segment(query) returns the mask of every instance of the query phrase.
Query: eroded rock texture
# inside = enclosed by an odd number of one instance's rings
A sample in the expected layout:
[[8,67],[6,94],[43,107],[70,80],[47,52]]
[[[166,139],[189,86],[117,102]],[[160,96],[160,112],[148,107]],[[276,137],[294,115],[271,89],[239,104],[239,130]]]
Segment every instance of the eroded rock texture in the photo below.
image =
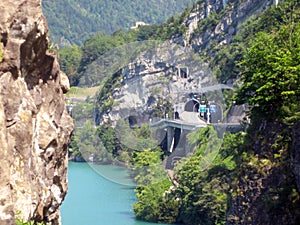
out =
[[299,188],[299,123],[296,121],[289,125],[276,121],[254,121],[248,130],[250,136],[247,140],[248,147],[248,152],[254,151],[248,155],[250,160],[239,165],[238,175],[236,180],[233,184],[232,197],[227,212],[227,225],[245,224],[262,225],[266,225],[299,224],[300,218],[300,206],[299,195],[297,189],[297,184]]
[[14,224],[16,215],[25,220],[47,221],[53,224],[59,224],[59,208],[67,190],[67,152],[70,134],[73,128],[72,120],[67,113],[63,92],[67,91],[69,87],[65,75],[60,71],[56,56],[49,51],[48,29],[45,18],[43,15],[40,0],[0,0],[0,119],[0,218],[0,224]]

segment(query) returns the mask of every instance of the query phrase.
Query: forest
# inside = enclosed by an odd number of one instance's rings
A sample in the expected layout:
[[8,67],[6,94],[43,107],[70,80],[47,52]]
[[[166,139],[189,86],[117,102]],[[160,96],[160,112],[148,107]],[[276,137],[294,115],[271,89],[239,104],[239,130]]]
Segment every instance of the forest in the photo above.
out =
[[99,81],[103,79],[99,73],[91,72],[85,73],[87,69],[96,59],[113,49],[122,50],[117,48],[117,47],[126,45],[127,44],[149,40],[163,41],[169,39],[174,35],[182,34],[186,31],[186,27],[183,24],[184,19],[186,19],[191,9],[186,7],[180,15],[169,18],[165,23],[143,26],[136,30],[131,30],[127,31],[119,30],[110,35],[105,34],[102,32],[97,32],[89,38],[85,40],[83,46],[74,45],[65,47],[59,50],[58,52],[61,68],[68,76],[72,86],[82,86],[86,87],[91,86],[96,86],[100,85]]
[[116,31],[121,29],[128,30],[129,28],[135,26],[136,21],[142,21],[148,24],[162,23],[172,16],[179,14],[188,4],[192,4],[193,0],[150,0],[146,1],[140,0],[133,1],[127,0],[120,1],[116,0],[111,1],[107,0],[59,0],[55,1],[43,0],[43,10],[48,22],[50,29],[51,41],[61,46],[77,44],[75,45],[82,45],[84,41],[95,33],[100,31],[107,35],[111,34]]

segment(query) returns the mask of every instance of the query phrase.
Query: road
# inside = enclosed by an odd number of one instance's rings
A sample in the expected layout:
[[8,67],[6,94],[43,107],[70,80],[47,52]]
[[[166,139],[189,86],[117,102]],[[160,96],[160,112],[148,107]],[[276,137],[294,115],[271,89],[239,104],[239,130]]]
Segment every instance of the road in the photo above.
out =
[[183,112],[179,115],[180,119],[183,123],[186,123],[198,125],[206,125],[207,123],[203,120],[199,118],[199,113],[195,112],[189,112],[185,111]]

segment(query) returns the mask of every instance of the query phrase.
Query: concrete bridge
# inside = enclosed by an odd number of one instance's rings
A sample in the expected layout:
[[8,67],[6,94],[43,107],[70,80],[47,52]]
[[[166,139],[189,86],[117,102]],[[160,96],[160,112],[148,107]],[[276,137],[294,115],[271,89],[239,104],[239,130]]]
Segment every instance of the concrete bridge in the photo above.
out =
[[190,114],[191,116],[188,120],[180,119],[162,119],[156,122],[150,123],[150,126],[155,127],[161,129],[172,127],[173,128],[179,128],[183,130],[186,130],[193,131],[199,128],[203,128],[207,126],[207,123],[199,118],[198,118],[195,120],[192,119],[199,113],[189,112],[185,112],[185,114]]
[[238,129],[242,127],[240,123],[209,123],[203,119],[199,116],[199,113],[195,112],[189,112],[185,111],[180,114],[180,119],[162,119],[158,121],[152,122],[150,124],[151,127],[155,127],[159,129],[164,129],[166,128],[170,130],[172,128],[178,128],[182,130],[190,131],[194,131],[200,128],[204,128],[208,126],[209,125],[213,126],[215,129],[219,130],[223,129],[226,131],[234,131],[234,129]]
[[165,138],[167,151],[171,153],[166,162],[166,169],[173,169],[175,163],[192,151],[188,145],[186,136],[187,134],[196,130],[200,128],[204,128],[210,125],[214,127],[218,131],[219,136],[223,136],[224,132],[231,132],[235,133],[243,129],[243,126],[239,123],[208,123],[199,116],[199,113],[193,112],[185,112],[181,112],[180,119],[162,119],[158,121],[152,122],[150,124],[151,127],[153,127],[166,130],[166,136]]

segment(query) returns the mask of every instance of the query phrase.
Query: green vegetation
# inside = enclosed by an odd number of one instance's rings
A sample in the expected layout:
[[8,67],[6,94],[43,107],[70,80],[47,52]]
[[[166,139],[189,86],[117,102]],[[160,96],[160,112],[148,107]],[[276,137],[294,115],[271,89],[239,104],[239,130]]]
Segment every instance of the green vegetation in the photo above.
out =
[[[137,218],[149,221],[171,223],[180,223],[198,225],[225,224],[227,219],[242,224],[254,215],[243,215],[241,219],[228,213],[233,205],[241,210],[251,211],[250,207],[257,207],[263,214],[256,216],[293,215],[296,219],[300,217],[299,207],[300,203],[291,164],[292,146],[298,139],[296,130],[300,119],[300,58],[300,5],[298,1],[288,0],[276,7],[271,7],[264,14],[252,18],[243,24],[240,31],[231,44],[211,49],[213,59],[207,58],[214,73],[222,83],[239,78],[240,86],[234,97],[238,104],[249,103],[251,123],[246,133],[225,134],[223,141],[219,139],[216,131],[211,127],[197,131],[189,135],[189,142],[197,146],[193,155],[178,162],[175,171],[174,180],[170,181],[161,164],[165,156],[149,136],[149,128],[145,125],[138,127],[131,127],[122,120],[115,131],[109,124],[95,128],[91,122],[84,121],[82,130],[75,133],[72,143],[73,152],[83,148],[87,157],[93,154],[98,161],[103,163],[121,161],[131,168],[131,175],[136,183],[137,202],[133,207]],[[80,108],[72,112],[79,118],[88,118],[96,111],[100,116],[110,110],[113,105],[112,90],[118,87],[121,81],[121,70],[106,78],[96,73],[87,80],[84,74],[88,66],[96,59],[116,47],[133,41],[153,39],[164,40],[175,34],[183,34],[185,28],[180,25],[190,10],[188,9],[179,16],[170,18],[166,24],[146,26],[134,31],[125,32],[119,31],[110,36],[99,33],[87,40],[84,46],[71,57],[62,50],[61,59],[76,83],[83,79],[86,85],[101,85],[101,89],[96,96],[97,108],[91,102],[79,103]],[[158,103],[153,115],[160,116],[171,111],[172,104],[166,100]],[[213,14],[207,20],[203,20],[198,32],[212,28],[221,16],[217,14]],[[250,183],[257,193],[254,206],[247,202],[241,205],[235,202],[249,201],[253,197],[250,192]],[[281,173],[280,184],[276,183],[272,177]],[[231,98],[233,93],[223,93]],[[265,186],[258,185],[262,180]]]
[[17,217],[15,221],[16,223],[16,225],[47,225],[45,223],[41,222],[36,222],[32,220],[33,221],[30,221],[26,222],[21,219]]
[[[124,67],[129,62],[124,59],[132,59],[140,52],[144,49],[151,49],[151,46],[155,44],[154,42],[147,42],[143,45],[139,44],[138,49],[135,43],[139,41],[154,40],[160,41],[170,39],[173,35],[184,34],[186,28],[183,24],[184,19],[186,19],[191,9],[187,8],[178,16],[172,17],[165,23],[157,25],[151,25],[143,26],[135,30],[130,30],[126,32],[119,30],[110,35],[99,32],[88,38],[81,47],[75,45],[64,48],[58,51],[61,68],[68,76],[72,86],[94,86],[103,85],[108,77],[117,72],[120,68]],[[115,68],[112,66],[114,70],[110,71],[107,67],[101,67],[100,63],[108,64],[112,64],[117,61],[119,68]],[[97,62],[96,59],[102,59],[101,56],[104,56],[104,61]],[[127,47],[119,47],[127,44]],[[118,58],[111,58],[110,55]],[[110,52],[109,55],[105,54]]]
[[[282,3],[277,6],[279,7],[272,6],[262,14],[258,14],[253,16],[248,20],[243,23],[239,29],[239,33],[235,36],[233,42],[228,45],[219,46],[210,51],[214,52],[213,53],[210,62],[210,66],[216,75],[220,82],[224,83],[231,79],[237,79],[242,72],[240,63],[243,59],[251,42],[259,32],[271,33],[279,29],[280,26],[284,24],[289,24],[290,8],[289,3],[290,1],[286,1],[286,3]],[[299,16],[297,12],[297,6],[295,2],[294,9],[295,10],[293,17],[295,23],[299,20]]]
[[141,185],[136,188],[137,203],[135,203],[133,207],[136,217],[143,220],[156,222],[158,221],[167,223],[171,223],[175,222],[178,213],[179,207],[179,203],[176,199],[172,199],[168,197],[167,192],[172,184],[166,176],[164,180],[146,185]]
[[[105,69],[96,63],[95,71],[92,70],[86,71],[89,67],[93,68],[92,63],[101,56],[113,49],[123,45],[129,43],[133,42],[137,40],[137,31],[132,31],[125,33],[122,31],[118,31],[111,35],[112,36],[105,35],[102,33],[97,33],[85,41],[84,45],[81,47],[76,46],[66,47],[58,51],[59,56],[59,60],[61,65],[61,69],[68,75],[71,85],[74,86],[80,85],[81,86],[97,86],[103,84],[106,80],[107,76],[111,76],[113,74],[106,74]],[[106,63],[110,60],[116,60],[114,59],[109,59],[109,56],[107,56]],[[111,73],[117,72],[116,70]],[[121,68],[117,68],[118,70]]]
[[95,97],[96,93],[102,88],[98,86],[93,87],[89,87],[81,88],[83,87],[72,86],[69,91],[68,91],[66,95],[67,97],[76,98],[82,98]]
[[98,31],[102,31],[106,34],[111,34],[116,31],[122,29],[126,30],[135,25],[135,22],[142,21],[148,24],[161,23],[171,16],[175,15],[182,11],[187,5],[192,3],[192,0],[177,0],[176,2],[169,0],[163,1],[147,0],[149,1],[137,0],[133,1],[127,0],[122,1],[92,0],[59,0],[55,1],[43,0],[43,9],[49,24],[52,41],[61,45],[68,45],[69,43],[78,45],[82,45],[84,40],[85,40]]
[[63,49],[58,51],[60,67],[68,76],[71,84],[75,84],[79,82],[79,76],[77,72],[78,68],[79,68],[83,53],[81,48],[75,45],[71,46],[68,46]]
[[[231,206],[237,200],[235,207],[240,207],[240,210],[251,210],[246,207],[255,207],[261,209],[262,213],[261,217],[267,217],[271,223],[274,215],[284,216],[290,214],[295,222],[300,218],[299,205],[299,194],[296,190],[295,182],[290,164],[291,154],[290,150],[298,137],[293,136],[300,118],[300,79],[299,44],[300,6],[298,1],[287,1],[276,8],[272,7],[261,17],[249,20],[244,26],[242,31],[236,38],[233,44],[220,49],[216,52],[217,58],[213,63],[219,66],[219,78],[224,81],[241,76],[242,84],[237,94],[236,100],[240,103],[250,103],[250,111],[251,123],[247,133],[226,134],[220,149],[213,160],[209,155],[219,149],[214,149],[214,145],[208,146],[212,142],[218,142],[216,132],[211,128],[204,129],[190,135],[190,141],[198,145],[197,151],[190,157],[180,161],[177,165],[175,173],[175,179],[179,186],[172,191],[158,187],[156,193],[151,185],[143,188],[143,195],[138,195],[138,201],[133,208],[138,217],[149,221],[168,222],[181,222],[185,224],[203,225],[212,224],[225,224],[227,220],[234,219],[234,223],[242,223],[257,215],[242,214],[242,218],[233,218],[237,215],[226,214]],[[252,200],[253,191],[248,192],[251,185],[247,182],[252,182],[256,190],[261,190],[260,194],[256,196],[255,205],[246,202],[248,198]],[[272,180],[273,173],[285,177],[280,185]],[[171,216],[161,209],[159,202],[163,202],[172,214]],[[258,186],[260,179],[264,180],[265,187]],[[222,70],[229,72],[234,67],[233,73],[225,74]],[[240,205],[240,201],[245,201],[244,205]],[[156,196],[152,201],[150,196]],[[163,215],[169,215],[165,219]]]
[[77,155],[75,156],[82,158],[87,161],[91,160],[95,162],[100,162],[101,164],[105,164],[112,163],[114,159],[113,158],[112,154],[106,150],[106,149],[103,145],[101,140],[93,123],[89,120],[87,121],[86,121],[81,129],[76,129],[74,134],[73,135],[71,146],[72,148],[72,152],[73,156]]
[[144,143],[138,151],[132,152],[131,175],[136,183],[137,185],[135,189],[137,198],[137,203],[134,204],[133,209],[137,218],[149,221],[161,221],[169,223],[175,222],[175,219],[178,212],[178,202],[174,199],[169,199],[165,192],[168,190],[172,184],[163,168],[162,164],[163,154],[160,148],[156,147],[149,145],[150,140],[149,139],[150,130],[147,131],[147,126],[143,126],[140,128],[136,129],[136,135],[140,140],[144,140]]
[[[210,149],[209,152],[215,151],[219,152],[213,160],[211,160],[210,165],[204,170],[202,165],[204,160],[207,162],[208,158],[206,153],[208,145],[208,137],[211,141],[218,140],[216,131],[211,126],[206,129],[198,130],[190,136],[190,142],[198,142],[196,153],[188,158],[180,161],[176,167],[175,176],[176,182],[180,185],[177,187],[170,188],[173,184],[168,180],[167,176],[161,177],[159,182],[155,182],[145,185],[153,178],[153,174],[159,173],[153,169],[159,168],[149,166],[161,162],[159,155],[162,153],[154,152],[141,152],[135,160],[138,165],[147,165],[147,172],[141,176],[143,185],[139,185],[140,181],[137,178],[137,202],[134,206],[134,211],[137,217],[149,221],[153,221],[165,223],[171,223],[178,222],[186,224],[204,225],[211,224],[225,224],[225,215],[227,207],[227,201],[230,196],[230,181],[234,176],[234,170],[241,159],[240,155],[244,141],[242,133],[232,134],[226,134],[221,148],[215,145],[215,149]],[[163,171],[159,172],[163,175]]]
[[244,84],[241,88],[237,97],[237,100],[242,103],[247,102],[252,105],[252,112],[258,113],[271,119],[280,118],[286,118],[287,109],[290,113],[292,108],[299,102],[300,92],[300,83],[299,79],[300,73],[300,61],[299,57],[300,47],[300,41],[299,37],[300,33],[300,23],[295,24],[282,25],[279,30],[270,34],[265,32],[260,32],[250,46],[241,65],[243,68],[243,72],[242,79]]

